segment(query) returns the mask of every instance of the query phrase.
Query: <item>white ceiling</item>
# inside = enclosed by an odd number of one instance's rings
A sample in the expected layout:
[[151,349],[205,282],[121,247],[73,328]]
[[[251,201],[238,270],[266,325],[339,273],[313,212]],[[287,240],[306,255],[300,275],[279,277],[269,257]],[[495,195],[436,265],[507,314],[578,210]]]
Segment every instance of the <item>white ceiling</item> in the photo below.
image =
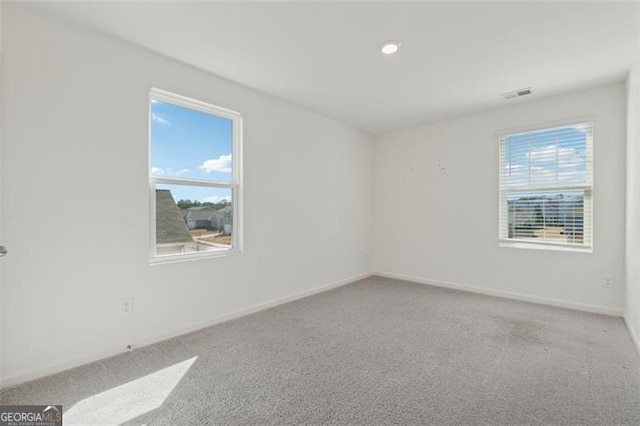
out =
[[[348,2],[145,2],[55,2],[33,3],[29,6],[71,19],[186,63],[372,133],[414,125],[446,117],[560,93],[600,84],[624,80],[639,46],[640,5],[636,2],[611,3],[581,2]],[[378,49],[384,39],[399,39],[404,44],[395,56],[383,56]],[[534,95],[514,101],[503,101],[499,93],[533,86]]]

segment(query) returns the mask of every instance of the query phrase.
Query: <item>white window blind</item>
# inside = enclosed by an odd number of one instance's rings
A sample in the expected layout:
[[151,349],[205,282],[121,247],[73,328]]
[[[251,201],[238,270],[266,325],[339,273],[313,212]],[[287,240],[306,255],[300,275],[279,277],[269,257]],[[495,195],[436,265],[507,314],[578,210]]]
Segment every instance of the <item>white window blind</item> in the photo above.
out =
[[593,123],[579,123],[550,128],[504,135],[500,136],[500,201],[499,238],[502,243],[527,243],[545,245],[564,246],[579,249],[590,249],[592,244],[592,159]]

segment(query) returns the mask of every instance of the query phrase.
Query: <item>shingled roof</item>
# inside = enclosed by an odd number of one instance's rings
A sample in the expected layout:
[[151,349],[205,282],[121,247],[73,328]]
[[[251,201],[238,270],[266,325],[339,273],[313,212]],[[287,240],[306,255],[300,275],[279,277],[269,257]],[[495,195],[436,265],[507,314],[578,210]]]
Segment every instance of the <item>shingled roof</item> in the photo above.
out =
[[205,208],[191,208],[189,212],[186,217],[193,220],[209,220],[214,214],[216,210],[211,207],[207,207]]
[[164,190],[156,189],[156,244],[193,243],[193,239],[190,234],[181,214],[170,191]]

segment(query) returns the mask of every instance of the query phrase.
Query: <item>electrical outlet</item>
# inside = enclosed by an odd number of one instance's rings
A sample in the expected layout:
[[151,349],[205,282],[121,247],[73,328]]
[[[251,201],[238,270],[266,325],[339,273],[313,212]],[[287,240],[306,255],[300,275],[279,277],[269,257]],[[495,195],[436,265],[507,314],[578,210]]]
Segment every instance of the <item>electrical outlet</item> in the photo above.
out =
[[614,286],[614,278],[615,277],[606,275],[604,276],[603,277],[603,281],[602,283],[604,288],[613,288]]
[[133,299],[131,298],[127,298],[125,299],[121,299],[120,302],[120,311],[121,315],[128,315],[132,314],[133,310]]

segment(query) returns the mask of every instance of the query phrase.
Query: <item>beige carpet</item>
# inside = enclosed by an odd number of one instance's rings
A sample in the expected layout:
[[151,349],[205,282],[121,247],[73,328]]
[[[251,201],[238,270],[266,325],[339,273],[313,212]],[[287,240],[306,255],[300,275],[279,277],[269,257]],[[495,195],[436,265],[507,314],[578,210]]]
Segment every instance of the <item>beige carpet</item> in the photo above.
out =
[[39,380],[0,393],[0,403],[64,404],[65,424],[199,425],[206,424],[424,424],[441,425],[480,424],[496,425],[535,424],[640,424],[640,360],[621,319],[454,291],[382,278],[370,278],[340,288]]

